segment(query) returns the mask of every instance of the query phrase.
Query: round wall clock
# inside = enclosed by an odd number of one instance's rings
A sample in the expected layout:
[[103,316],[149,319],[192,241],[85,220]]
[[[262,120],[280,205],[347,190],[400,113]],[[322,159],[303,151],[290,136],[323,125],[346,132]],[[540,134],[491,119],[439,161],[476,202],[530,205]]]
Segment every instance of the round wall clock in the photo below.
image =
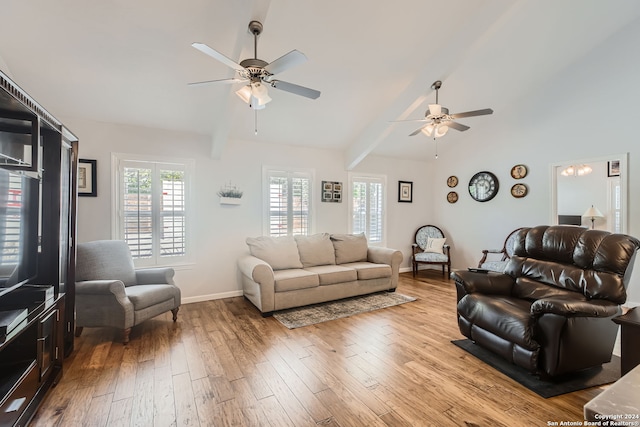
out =
[[458,200],[458,196],[457,192],[453,191],[452,191],[447,194],[447,201],[450,203],[456,203]]
[[528,172],[527,167],[524,165],[520,164],[512,167],[511,172],[511,176],[515,179],[520,179],[525,178]]
[[457,186],[458,184],[458,178],[455,176],[450,176],[447,180],[447,185],[452,188]]
[[514,185],[511,188],[511,195],[516,198],[521,198],[526,196],[528,192],[528,187],[524,184],[519,183]]
[[483,171],[475,174],[469,181],[469,193],[474,200],[481,202],[485,202],[494,198],[498,191],[499,187],[499,183],[497,177],[492,173],[487,171]]

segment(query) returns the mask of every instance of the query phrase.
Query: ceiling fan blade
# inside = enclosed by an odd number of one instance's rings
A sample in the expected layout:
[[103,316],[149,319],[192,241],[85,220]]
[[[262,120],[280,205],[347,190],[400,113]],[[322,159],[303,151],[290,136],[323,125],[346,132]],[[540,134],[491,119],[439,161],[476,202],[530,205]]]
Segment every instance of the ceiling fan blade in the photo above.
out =
[[469,129],[470,129],[470,127],[453,121],[448,121],[444,123],[449,127],[459,131],[465,131]]
[[271,74],[277,74],[296,65],[300,64],[307,61],[307,57],[301,52],[297,50],[292,50],[264,67],[265,70]]
[[239,64],[217,51],[211,48],[205,44],[195,42],[197,43],[192,43],[192,47],[193,47],[205,54],[221,62],[231,68],[238,70],[243,70],[244,68]]
[[424,126],[416,130],[410,134],[408,135],[410,136],[414,136],[420,133],[421,133],[421,131],[427,126]]
[[321,92],[316,90],[305,87],[282,81],[278,80],[273,80],[267,83],[274,88],[292,93],[298,95],[313,99],[316,99],[320,96]]
[[188,83],[189,86],[203,85],[206,84],[214,83],[231,84],[240,83],[248,81],[247,79],[231,78],[227,79],[224,79],[212,80],[197,82]]
[[473,116],[488,115],[493,113],[493,109],[488,108],[487,109],[477,110],[459,113],[453,114],[450,115],[450,117],[455,119],[460,118],[472,117]]

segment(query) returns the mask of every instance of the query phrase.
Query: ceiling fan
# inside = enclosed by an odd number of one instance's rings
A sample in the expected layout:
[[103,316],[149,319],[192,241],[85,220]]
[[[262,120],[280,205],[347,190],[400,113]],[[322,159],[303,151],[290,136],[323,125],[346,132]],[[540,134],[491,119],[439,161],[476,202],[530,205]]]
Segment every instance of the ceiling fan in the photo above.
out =
[[425,114],[425,119],[421,119],[416,121],[423,121],[428,123],[410,134],[409,136],[414,136],[420,133],[437,138],[444,136],[450,128],[460,131],[467,131],[470,127],[454,121],[454,119],[493,114],[493,110],[488,108],[487,109],[477,110],[453,114],[449,114],[449,110],[438,103],[438,91],[442,85],[442,81],[438,80],[432,84],[431,88],[436,91],[436,104],[429,104],[429,108]]
[[236,70],[236,76],[232,78],[191,83],[188,85],[197,85],[213,83],[234,83],[249,82],[235,93],[252,108],[256,110],[263,109],[271,99],[268,94],[267,86],[316,100],[320,95],[319,91],[280,80],[274,79],[274,75],[284,71],[307,60],[306,56],[301,52],[293,50],[270,63],[257,58],[257,38],[263,30],[263,25],[258,21],[251,21],[248,26],[249,30],[254,35],[254,58],[242,60],[239,64],[217,51],[203,43],[193,43],[192,46],[207,55]]

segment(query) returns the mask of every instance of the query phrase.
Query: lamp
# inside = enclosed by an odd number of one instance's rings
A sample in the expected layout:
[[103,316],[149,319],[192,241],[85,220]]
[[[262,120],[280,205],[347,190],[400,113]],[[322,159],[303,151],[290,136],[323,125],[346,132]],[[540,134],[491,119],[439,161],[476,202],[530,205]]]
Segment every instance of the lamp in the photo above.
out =
[[591,219],[592,225],[592,229],[594,229],[594,225],[595,219],[600,218],[604,218],[604,215],[596,208],[592,205],[583,215],[583,217],[586,217]]
[[561,171],[561,175],[566,176],[583,176],[591,173],[592,169],[589,165],[584,164],[580,165],[571,165],[567,167]]
[[239,97],[252,108],[256,110],[264,108],[267,103],[271,101],[271,99],[268,95],[267,88],[259,82],[253,82],[249,85],[244,86],[236,92]]

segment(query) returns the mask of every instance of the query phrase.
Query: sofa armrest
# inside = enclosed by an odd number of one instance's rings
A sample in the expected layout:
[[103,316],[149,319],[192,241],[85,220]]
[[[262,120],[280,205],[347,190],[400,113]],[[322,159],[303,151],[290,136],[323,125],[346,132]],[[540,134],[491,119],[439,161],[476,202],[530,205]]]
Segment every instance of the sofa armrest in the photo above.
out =
[[396,265],[398,266],[402,263],[403,255],[401,251],[389,248],[379,247],[371,246],[373,247],[368,247],[367,257],[367,261],[380,264],[386,264],[392,266]]
[[477,293],[496,295],[510,295],[513,286],[515,282],[513,278],[507,274],[490,272],[488,273],[482,273],[463,270],[456,270],[451,273],[451,277],[454,281],[456,286],[458,301],[466,294]]
[[607,300],[580,300],[557,297],[551,298],[543,298],[535,301],[531,307],[531,315],[538,316],[548,313],[571,317],[602,317],[606,318],[622,313],[618,304]]
[[174,268],[164,267],[162,268],[154,268],[142,269],[136,270],[136,284],[142,285],[151,284],[168,284],[173,285],[175,284],[173,278],[175,273]]
[[250,255],[246,255],[238,259],[237,265],[241,273],[255,282],[259,284],[271,284],[272,287],[275,280],[272,267],[266,262],[256,257]]

